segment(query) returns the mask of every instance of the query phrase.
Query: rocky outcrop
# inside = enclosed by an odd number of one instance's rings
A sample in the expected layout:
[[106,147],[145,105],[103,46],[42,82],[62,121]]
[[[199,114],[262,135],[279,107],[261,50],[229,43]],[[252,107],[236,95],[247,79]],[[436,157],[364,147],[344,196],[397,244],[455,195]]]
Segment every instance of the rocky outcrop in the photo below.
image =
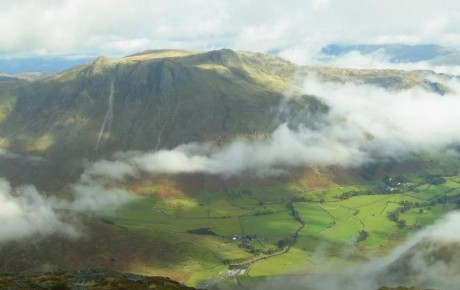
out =
[[188,287],[175,281],[165,277],[154,277],[138,275],[126,273],[121,273],[105,269],[90,269],[78,271],[35,274],[0,274],[0,289],[19,290],[33,289],[54,290],[93,290],[126,289],[138,290],[149,289],[172,290],[192,290],[197,288]]

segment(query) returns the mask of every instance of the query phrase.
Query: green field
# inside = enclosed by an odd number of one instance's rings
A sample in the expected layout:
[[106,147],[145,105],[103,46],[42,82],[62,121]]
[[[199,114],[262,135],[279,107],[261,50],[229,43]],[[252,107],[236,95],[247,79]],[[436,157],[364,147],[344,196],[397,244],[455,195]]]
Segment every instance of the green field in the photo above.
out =
[[[353,263],[368,253],[384,253],[403,240],[406,235],[432,223],[448,211],[455,209],[460,194],[460,177],[454,176],[445,178],[443,183],[437,185],[418,182],[416,187],[396,187],[393,193],[381,193],[381,183],[374,182],[364,185],[350,185],[308,190],[293,189],[289,186],[269,187],[243,185],[219,191],[162,199],[151,196],[138,198],[130,204],[114,212],[104,213],[103,217],[118,226],[143,233],[160,240],[182,253],[181,262],[173,266],[165,264],[138,265],[156,269],[158,273],[175,275],[179,273],[184,274],[183,282],[194,285],[206,280],[219,280],[225,278],[229,264],[242,264],[249,263],[242,279],[246,281],[266,276],[304,272],[331,261],[335,263]],[[281,240],[290,241],[291,246],[287,248],[287,244],[280,245]],[[144,192],[155,190],[147,187]],[[297,229],[299,234],[292,238]],[[360,236],[364,230],[366,237]]]

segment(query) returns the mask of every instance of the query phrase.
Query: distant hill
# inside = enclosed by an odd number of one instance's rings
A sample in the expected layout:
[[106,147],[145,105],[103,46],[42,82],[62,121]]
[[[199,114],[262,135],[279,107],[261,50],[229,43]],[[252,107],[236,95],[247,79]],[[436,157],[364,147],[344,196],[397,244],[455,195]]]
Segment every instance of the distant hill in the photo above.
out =
[[367,55],[372,53],[381,52],[388,56],[389,61],[395,63],[412,63],[426,61],[438,65],[460,65],[460,51],[454,48],[450,48],[432,44],[414,45],[400,45],[396,44],[386,45],[348,45],[332,44],[325,47],[321,50],[321,53],[326,56],[341,56],[351,52],[356,51],[364,55]]

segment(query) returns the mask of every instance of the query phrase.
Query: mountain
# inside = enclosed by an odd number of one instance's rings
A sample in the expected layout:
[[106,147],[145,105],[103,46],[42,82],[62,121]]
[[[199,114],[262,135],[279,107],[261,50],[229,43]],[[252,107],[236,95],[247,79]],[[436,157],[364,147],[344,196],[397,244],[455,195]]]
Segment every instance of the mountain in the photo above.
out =
[[[260,72],[242,56],[230,51],[222,51],[203,54],[184,52],[157,52],[133,56],[113,61],[100,57],[93,63],[76,68],[53,77],[33,84],[23,89],[10,119],[4,127],[7,136],[27,135],[32,136],[31,140],[45,139],[50,135],[55,140],[67,139],[66,147],[78,142],[76,151],[83,150],[86,152],[69,152],[78,155],[82,154],[88,157],[105,147],[114,150],[142,150],[163,147],[171,147],[185,142],[196,141],[221,140],[237,134],[247,134],[264,131],[271,116],[265,116],[265,112],[280,99],[286,82],[281,76],[266,72]],[[60,151],[54,145],[41,143],[35,151]],[[99,135],[106,116],[107,124],[100,139]],[[27,148],[18,142],[14,146],[27,152]],[[21,134],[16,130],[18,126],[26,126]],[[286,63],[287,70],[293,70],[292,66]],[[31,129],[31,119],[34,124]]]
[[[223,142],[236,136],[268,133],[276,126],[270,122],[276,114],[273,110],[279,103],[287,83],[287,77],[293,73],[295,68],[292,64],[270,57],[259,58],[245,54],[237,54],[229,50],[200,53],[178,51],[154,51],[113,60],[101,57],[94,62],[20,88],[17,92],[17,100],[7,121],[1,124],[5,147],[23,153],[39,155],[52,160],[70,159],[78,163],[83,158],[91,158],[120,150],[143,150],[176,146],[182,143],[208,141]],[[272,72],[275,68],[281,71]]]
[[[219,146],[236,139],[259,139],[270,135],[282,122],[307,123],[328,111],[327,107],[318,97],[301,94],[304,76],[314,73],[323,81],[366,83],[393,89],[417,86],[441,93],[448,89],[427,79],[432,73],[424,71],[410,72],[391,70],[357,70],[316,67],[301,67],[279,58],[264,54],[223,49],[214,51],[151,50],[118,59],[98,58],[94,61],[45,78],[0,90],[0,102],[2,114],[0,120],[0,147],[14,153],[42,158],[41,166],[48,166],[46,172],[53,172],[47,177],[60,179],[79,174],[83,160],[91,160],[109,156],[115,152],[137,150],[143,151],[174,147],[188,142],[207,142]],[[19,177],[38,174],[35,165],[29,166],[28,161],[10,158],[7,162],[8,172],[0,172],[12,179],[27,180]],[[49,179],[41,176],[32,181],[39,183]],[[281,105],[285,110],[280,113]]]
[[390,62],[395,63],[412,63],[426,61],[436,65],[460,65],[460,51],[456,49],[432,44],[410,45],[395,44],[381,45],[349,45],[331,44],[322,48],[321,53],[325,56],[341,56],[354,51],[358,52],[364,55],[367,55],[379,52],[387,56]]

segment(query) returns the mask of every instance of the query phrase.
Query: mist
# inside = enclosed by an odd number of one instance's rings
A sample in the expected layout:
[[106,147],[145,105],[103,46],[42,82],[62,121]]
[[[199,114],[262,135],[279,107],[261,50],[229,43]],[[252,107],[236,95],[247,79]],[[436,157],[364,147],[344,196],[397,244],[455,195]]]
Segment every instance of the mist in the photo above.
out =
[[[304,82],[303,93],[315,96],[330,109],[320,115],[311,116],[303,121],[287,121],[276,128],[269,138],[261,140],[236,140],[220,147],[205,143],[193,143],[183,144],[174,148],[148,152],[119,152],[110,160],[100,160],[87,166],[82,179],[105,178],[115,181],[122,181],[129,177],[136,177],[143,173],[160,174],[198,173],[225,176],[252,175],[262,177],[283,174],[287,169],[323,165],[337,165],[350,168],[355,168],[367,163],[384,161],[388,159],[402,161],[415,155],[423,153],[434,155],[440,154],[460,142],[460,120],[456,109],[460,107],[460,84],[457,79],[432,75],[426,80],[440,84],[447,89],[444,95],[417,86],[403,90],[388,89],[376,86],[353,83],[322,82],[314,75],[310,75]],[[305,108],[305,116],[308,116],[308,108]],[[280,105],[280,112],[285,109]]]
[[82,235],[81,226],[81,222],[77,215],[81,213],[88,213],[117,207],[131,200],[129,193],[121,189],[113,188],[107,188],[103,186],[95,184],[88,184],[78,183],[72,186],[73,198],[69,200],[45,195],[41,193],[32,185],[27,185],[13,188],[6,179],[0,177],[0,244],[16,240],[34,237],[43,237],[54,234],[58,234],[65,237],[73,239],[78,238]]
[[58,202],[56,198],[52,197],[47,197],[38,193],[34,186],[25,186],[16,188],[12,188],[8,182],[4,179],[0,179],[0,243],[16,239],[19,239],[35,235],[47,235],[59,232],[70,237],[76,237],[80,234],[75,227],[66,223],[56,209]]

